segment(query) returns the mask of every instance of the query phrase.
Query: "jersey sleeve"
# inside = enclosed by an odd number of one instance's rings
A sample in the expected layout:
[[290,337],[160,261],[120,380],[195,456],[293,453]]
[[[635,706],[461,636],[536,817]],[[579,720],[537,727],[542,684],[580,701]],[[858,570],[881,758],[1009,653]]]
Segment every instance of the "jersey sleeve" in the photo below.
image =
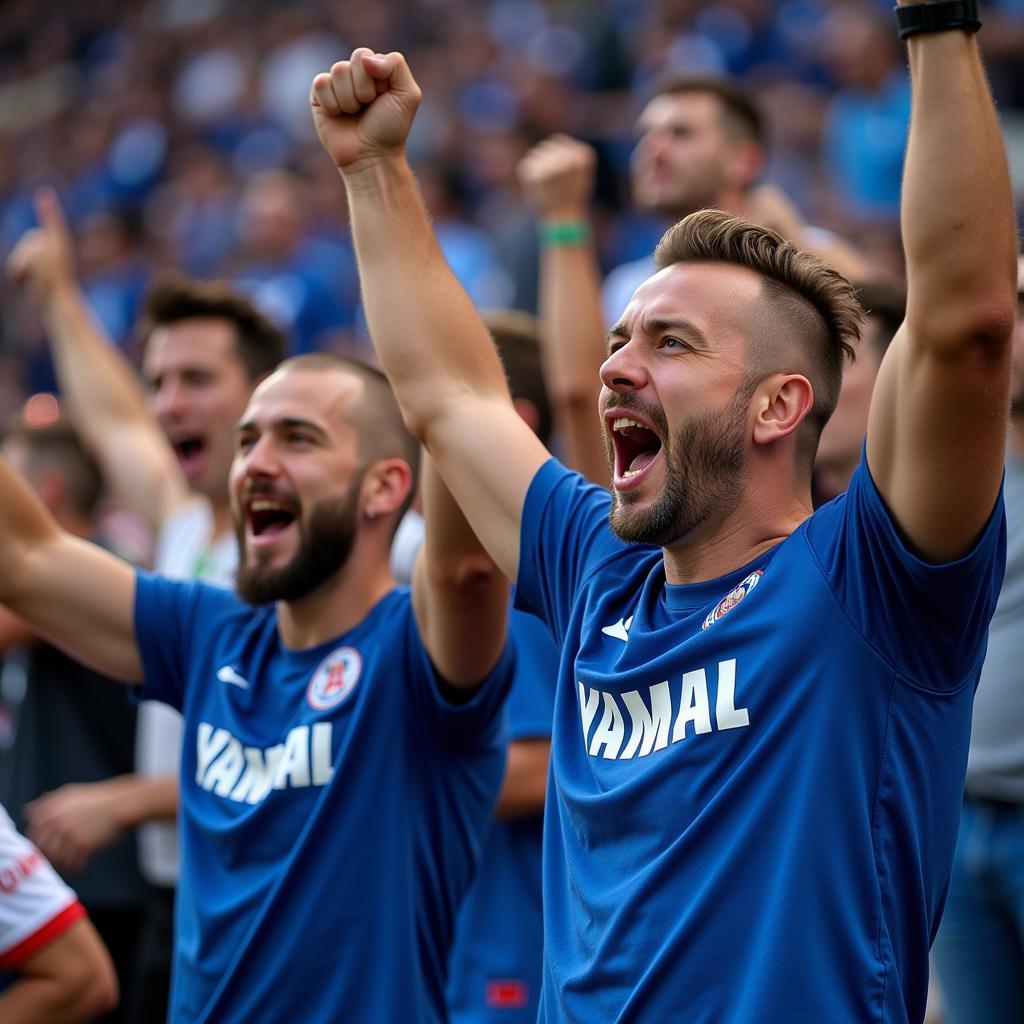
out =
[[606,558],[622,549],[622,544],[610,530],[608,516],[611,498],[608,491],[589,482],[552,459],[540,468],[532,481],[523,506],[520,536],[520,562],[516,590],[516,606],[535,615],[549,626],[557,641],[563,637],[579,585],[591,569]]
[[923,690],[952,691],[977,674],[985,653],[988,625],[995,608],[1005,571],[1006,549],[1006,524],[1002,493],[983,532],[969,553],[950,563],[932,564],[919,559],[904,543],[871,476],[864,453],[846,494],[818,511],[809,522],[807,536],[813,554],[831,590],[853,627],[901,675]]
[[406,680],[412,689],[413,697],[422,713],[421,721],[433,732],[442,746],[467,751],[475,750],[484,751],[501,745],[504,738],[503,706],[515,674],[516,660],[514,646],[507,642],[496,665],[467,701],[456,703],[446,695],[442,682],[421,640],[410,600],[406,608]]
[[0,970],[15,971],[85,916],[85,911],[74,893],[61,879],[35,846],[18,833],[6,812],[0,809]]
[[551,736],[554,705],[554,696],[558,670],[559,653],[549,629],[533,615],[514,609],[510,613],[509,630],[510,640],[516,651],[516,668],[506,706],[507,734],[510,741],[533,739],[547,739]]
[[144,670],[144,682],[137,695],[140,699],[161,701],[180,711],[184,700],[184,690],[189,674],[189,661],[194,658],[199,627],[204,628],[209,635],[213,623],[225,606],[234,604],[233,595],[222,589],[194,581],[183,582],[140,571],[137,575],[135,602],[135,635]]

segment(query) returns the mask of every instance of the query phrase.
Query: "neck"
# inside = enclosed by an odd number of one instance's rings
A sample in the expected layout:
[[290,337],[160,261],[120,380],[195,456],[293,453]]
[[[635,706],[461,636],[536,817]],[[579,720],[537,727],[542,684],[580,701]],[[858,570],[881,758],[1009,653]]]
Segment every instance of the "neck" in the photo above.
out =
[[396,585],[389,569],[386,546],[383,554],[373,546],[358,542],[343,567],[325,583],[299,600],[287,602],[279,601],[276,606],[278,628],[285,648],[299,650],[316,646],[349,631],[360,623],[372,609]]
[[791,534],[813,512],[809,487],[803,485],[783,494],[767,486],[748,486],[743,496],[725,517],[705,525],[679,543],[663,549],[667,583],[675,585],[698,583],[719,578],[747,564]]

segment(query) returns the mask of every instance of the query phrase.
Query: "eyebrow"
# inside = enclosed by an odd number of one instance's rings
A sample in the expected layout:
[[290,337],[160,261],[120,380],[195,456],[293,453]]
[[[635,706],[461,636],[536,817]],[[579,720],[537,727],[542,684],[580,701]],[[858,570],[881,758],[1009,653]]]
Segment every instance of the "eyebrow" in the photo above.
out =
[[[326,439],[328,435],[325,430],[313,421],[297,417],[286,417],[275,421],[269,425],[269,429],[280,431],[299,429],[307,430],[315,434],[322,439]],[[235,433],[240,434],[248,431],[259,430],[258,424],[251,419],[238,424]]]
[[[692,322],[683,318],[653,318],[645,321],[639,326],[648,333],[657,334],[672,331],[683,335],[689,340],[693,341],[702,346],[707,344],[707,340],[703,332]],[[625,321],[619,321],[609,330],[606,340],[609,350],[614,341],[618,339],[630,340],[631,333]]]

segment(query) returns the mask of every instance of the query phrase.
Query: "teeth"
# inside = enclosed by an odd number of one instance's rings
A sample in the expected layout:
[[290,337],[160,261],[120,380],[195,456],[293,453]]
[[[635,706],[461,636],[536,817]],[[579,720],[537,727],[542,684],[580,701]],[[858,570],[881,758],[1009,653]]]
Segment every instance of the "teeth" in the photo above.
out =
[[622,475],[623,479],[628,479],[639,475],[643,471],[626,470]]
[[255,512],[266,511],[286,511],[280,504],[273,502],[261,500],[255,500],[250,505],[250,510]]
[[612,421],[612,429],[618,431],[631,427],[643,427],[643,425],[633,420],[626,418],[618,418]]

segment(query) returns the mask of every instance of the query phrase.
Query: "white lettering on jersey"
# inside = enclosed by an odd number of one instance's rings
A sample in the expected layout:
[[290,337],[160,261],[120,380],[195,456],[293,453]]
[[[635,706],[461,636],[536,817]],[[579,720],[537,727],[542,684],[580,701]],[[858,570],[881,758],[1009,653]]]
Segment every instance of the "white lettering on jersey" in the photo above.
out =
[[283,742],[265,749],[244,746],[225,729],[201,721],[197,731],[197,760],[196,781],[201,788],[240,803],[256,804],[266,798],[271,791],[325,785],[333,778],[332,752],[332,723],[323,722],[295,727],[288,732]]
[[[628,759],[645,756],[669,746],[669,725],[672,721],[671,744],[685,740],[692,723],[692,735],[749,727],[749,713],[746,707],[737,708],[735,702],[736,660],[719,662],[713,728],[706,670],[701,669],[684,673],[678,691],[678,704],[673,722],[672,691],[668,680],[649,686],[646,695],[634,689],[619,696],[596,689],[588,689],[582,681],[577,683],[584,740],[590,756],[608,759]],[[602,703],[603,711],[599,724],[591,736],[590,730]],[[627,715],[630,723],[629,739],[625,739],[625,721]]]

